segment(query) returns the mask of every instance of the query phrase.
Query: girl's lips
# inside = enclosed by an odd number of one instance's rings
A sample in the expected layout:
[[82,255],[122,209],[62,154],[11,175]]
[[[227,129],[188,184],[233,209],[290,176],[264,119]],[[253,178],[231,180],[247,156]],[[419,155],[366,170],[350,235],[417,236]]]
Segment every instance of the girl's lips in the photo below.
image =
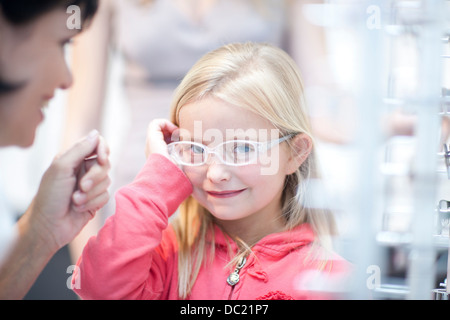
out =
[[240,190],[236,190],[218,191],[207,191],[208,195],[210,195],[217,198],[228,198],[236,196],[246,190],[247,189],[242,189]]

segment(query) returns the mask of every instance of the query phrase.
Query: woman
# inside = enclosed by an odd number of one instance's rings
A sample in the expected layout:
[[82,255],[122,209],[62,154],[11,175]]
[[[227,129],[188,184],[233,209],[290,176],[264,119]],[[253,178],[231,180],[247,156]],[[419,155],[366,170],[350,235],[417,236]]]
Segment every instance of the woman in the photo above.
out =
[[[0,269],[0,299],[21,299],[27,292],[49,260],[58,250],[74,238],[100,207],[108,201],[109,170],[108,149],[102,137],[95,130],[64,153],[56,157],[43,177],[36,196],[27,210],[15,225],[11,222],[12,218],[7,215],[0,191]],[[66,13],[68,6],[74,5],[81,9],[80,18],[85,26],[95,14],[98,5],[96,0],[47,0],[43,1],[9,0],[0,0],[0,147],[11,146],[27,147],[33,144],[37,127],[44,119],[42,110],[53,96],[56,89],[66,89],[72,85],[72,77],[65,62],[64,47],[80,30],[67,28],[67,21],[70,15]]]

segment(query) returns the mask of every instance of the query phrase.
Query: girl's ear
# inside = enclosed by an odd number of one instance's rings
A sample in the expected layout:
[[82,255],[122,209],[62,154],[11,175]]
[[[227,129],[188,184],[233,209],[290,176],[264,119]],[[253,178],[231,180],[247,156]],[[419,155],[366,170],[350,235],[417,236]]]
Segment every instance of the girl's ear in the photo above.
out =
[[291,146],[291,152],[286,169],[287,169],[286,174],[292,174],[300,167],[310,154],[312,150],[313,144],[311,137],[303,133],[298,134],[289,142]]

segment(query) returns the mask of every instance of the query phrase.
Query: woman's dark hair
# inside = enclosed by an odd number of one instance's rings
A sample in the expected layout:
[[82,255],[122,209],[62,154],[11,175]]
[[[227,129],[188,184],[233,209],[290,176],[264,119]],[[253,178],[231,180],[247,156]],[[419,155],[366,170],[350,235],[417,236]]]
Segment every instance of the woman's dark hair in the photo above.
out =
[[[75,5],[80,6],[82,22],[90,21],[97,11],[98,5],[98,0],[0,0],[0,14],[10,23],[14,25],[23,25],[29,23],[48,12],[58,8],[66,10],[70,5]],[[0,95],[11,92],[21,87],[21,84],[10,84],[2,81],[0,77]]]
[[0,0],[0,10],[4,17],[11,23],[16,25],[25,24],[54,9],[59,8],[65,9],[71,5],[76,5],[80,7],[82,11],[82,18],[83,22],[92,18],[96,12],[98,7],[98,0]]

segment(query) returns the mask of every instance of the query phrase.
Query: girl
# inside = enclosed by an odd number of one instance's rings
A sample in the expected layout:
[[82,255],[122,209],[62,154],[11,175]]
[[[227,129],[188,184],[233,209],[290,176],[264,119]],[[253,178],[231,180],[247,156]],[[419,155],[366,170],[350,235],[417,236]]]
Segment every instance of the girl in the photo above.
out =
[[[333,220],[326,212],[309,208],[305,187],[309,179],[316,177],[315,155],[303,96],[301,79],[294,63],[283,50],[264,44],[247,43],[226,45],[206,55],[195,64],[176,90],[172,106],[171,121],[155,120],[149,125],[147,136],[147,163],[132,183],[119,191],[116,196],[116,214],[109,219],[96,237],[91,238],[85,248],[73,280],[76,291],[82,298],[119,299],[293,299],[317,297],[301,288],[302,276],[319,270],[329,274],[346,269],[346,262],[336,258],[329,250],[330,237],[334,232]],[[179,208],[179,213],[169,225],[169,217]]]
[[[114,163],[112,192],[131,182],[146,162],[141,149],[146,140],[146,129],[151,119],[168,117],[173,93],[180,81],[194,63],[212,48],[216,48],[225,43],[251,41],[268,42],[288,49],[299,63],[306,62],[305,68],[318,64],[312,61],[321,60],[320,67],[325,65],[319,57],[326,53],[322,45],[322,28],[312,25],[304,16],[303,11],[308,3],[318,1],[266,0],[109,0],[100,2],[97,16],[89,30],[75,41],[71,52],[73,76],[77,79],[69,93],[63,141],[64,145],[73,143],[74,139],[105,123],[109,127],[119,126],[114,135],[120,139],[118,157]],[[70,249],[76,263],[89,237],[97,233],[108,216],[115,212],[115,204],[112,200],[101,212],[101,219],[95,219],[71,245]],[[119,81],[125,104],[118,102],[116,89],[113,96],[108,98],[113,91],[108,90],[109,67],[115,60],[109,52],[113,52],[123,58],[123,69]],[[125,111],[132,126],[124,125],[123,121],[119,123],[110,116],[110,110],[117,110],[116,105]],[[323,84],[318,74],[319,68],[312,68],[311,85]],[[334,129],[333,140],[337,136]]]

